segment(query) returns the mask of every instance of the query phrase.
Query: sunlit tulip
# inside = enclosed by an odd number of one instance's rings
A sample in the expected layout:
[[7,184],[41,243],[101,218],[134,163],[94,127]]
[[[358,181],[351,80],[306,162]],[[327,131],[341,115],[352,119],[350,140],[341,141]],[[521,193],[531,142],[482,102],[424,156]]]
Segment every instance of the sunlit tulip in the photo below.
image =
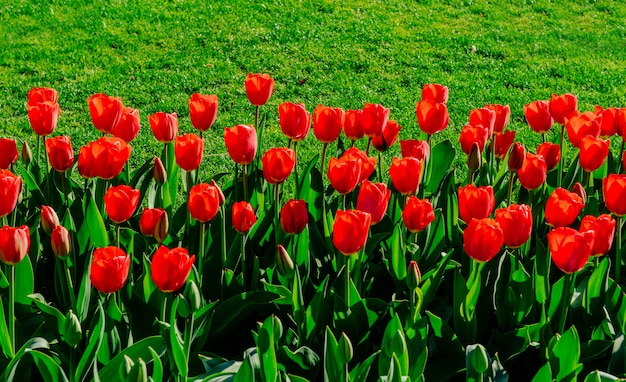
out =
[[114,136],[122,139],[128,143],[134,140],[137,136],[140,130],[140,120],[139,111],[136,109],[128,108],[124,108],[122,115],[118,123],[110,130],[110,134]]
[[549,107],[549,101],[537,100],[525,105],[523,109],[526,121],[532,130],[540,134],[544,134],[553,126],[553,121]]
[[311,123],[311,115],[305,108],[304,104],[301,103],[297,104],[289,102],[286,102],[279,105],[278,109],[280,126],[283,134],[293,141],[302,141],[307,135],[310,129]]
[[569,274],[576,272],[582,269],[589,259],[593,247],[594,235],[593,231],[580,232],[568,227],[559,227],[548,233],[548,243],[551,256],[553,261],[558,268],[562,271]]
[[78,158],[78,169],[80,174],[85,178],[98,177],[107,180],[114,178],[119,175],[129,159],[131,152],[131,147],[122,139],[115,137],[101,137],[99,140],[88,143],[86,146],[81,147]]
[[553,94],[549,102],[550,113],[555,122],[559,124],[564,125],[567,118],[571,118],[571,117],[577,110],[577,97],[572,94],[568,93],[561,95]]
[[473,219],[480,219],[488,217],[493,211],[495,204],[495,198],[492,186],[484,186],[478,187],[472,184],[458,188],[458,200],[459,216],[464,222],[468,223]]
[[191,122],[195,129],[201,132],[208,130],[213,124],[215,122],[218,109],[218,97],[214,94],[208,95],[193,93],[188,102]]
[[241,201],[233,204],[232,209],[232,220],[233,228],[238,232],[243,234],[248,232],[256,222],[256,215],[254,210],[252,206],[249,202],[245,201]]
[[188,209],[191,217],[201,222],[206,222],[212,220],[215,216],[221,203],[220,198],[220,191],[218,187],[205,183],[201,183],[192,187],[189,194],[188,203]]
[[495,156],[500,159],[503,160],[508,152],[515,139],[516,131],[509,130],[505,132],[495,132],[493,136],[492,145],[495,140]]
[[374,183],[367,180],[361,184],[357,198],[356,209],[359,210],[370,213],[371,217],[371,224],[374,225],[380,222],[383,218],[388,208],[391,192],[387,187],[385,183]]
[[411,195],[416,193],[418,189],[420,181],[423,162],[415,158],[410,157],[399,159],[394,156],[389,172],[394,188],[403,195]]
[[438,103],[426,100],[417,103],[416,108],[416,114],[419,126],[421,130],[430,135],[443,130],[447,127],[449,120],[449,115],[445,103]]
[[150,267],[151,277],[157,288],[163,292],[172,292],[181,289],[184,285],[189,275],[191,269],[195,260],[195,255],[189,256],[188,250],[180,247],[171,249],[164,246],[160,246],[153,255]]
[[0,138],[0,169],[7,169],[17,160],[18,156],[17,144],[15,139],[4,138]]
[[589,135],[582,138],[580,148],[580,157],[579,155],[580,165],[584,171],[592,172],[601,167],[606,160],[609,153],[610,141]]
[[337,210],[336,216],[332,232],[332,241],[335,247],[343,254],[348,256],[358,252],[365,246],[368,236],[371,220],[371,216],[369,213],[357,210]]
[[51,233],[51,246],[54,253],[56,257],[63,259],[70,255],[71,251],[71,239],[69,231],[64,227],[58,224]]
[[576,219],[584,207],[583,199],[578,195],[563,188],[560,187],[555,189],[546,201],[545,212],[545,219],[547,223],[554,227],[563,227],[571,225]]
[[428,142],[425,140],[420,140],[412,139],[410,140],[400,140],[400,145],[401,149],[402,157],[413,157],[420,160],[427,160],[430,156],[430,148]]
[[266,181],[271,184],[276,184],[283,183],[291,173],[295,167],[296,159],[295,153],[293,150],[286,148],[271,148],[265,152],[265,153],[262,157],[262,169],[263,175]]
[[560,145],[550,142],[545,142],[538,145],[537,150],[537,155],[542,155],[546,164],[547,170],[548,172],[554,169],[558,164],[560,160],[561,156]]
[[365,135],[370,138],[374,138],[376,136],[382,135],[387,125],[388,119],[389,119],[390,109],[378,104],[374,104],[366,103],[362,110],[361,116],[360,117],[361,127]]
[[608,210],[617,216],[622,216],[626,215],[626,174],[610,174],[602,180],[604,202]]
[[441,103],[445,104],[448,100],[449,95],[449,91],[448,87],[438,84],[427,84],[422,88],[421,97],[421,101],[429,101],[437,103]]
[[13,173],[8,170],[0,170],[0,218],[5,217],[15,209],[22,187],[22,178],[13,174]]
[[533,190],[539,187],[546,181],[547,175],[547,166],[545,161],[542,156],[530,153],[526,153],[526,155],[522,167],[517,172],[518,177],[522,186],[528,190]]
[[107,95],[106,94],[98,93],[88,98],[88,102],[89,106],[91,119],[93,124],[97,130],[103,133],[109,133],[118,123],[124,110],[121,98]]
[[251,104],[258,106],[264,105],[269,99],[274,89],[274,81],[269,74],[255,74],[249,73],[244,82],[247,97]]
[[461,145],[462,150],[465,154],[469,155],[471,151],[473,143],[477,143],[478,144],[480,152],[484,152],[485,147],[490,135],[488,129],[481,125],[465,125],[462,129],[459,138],[459,142]]
[[345,110],[344,127],[344,133],[349,140],[355,141],[363,137],[364,133],[361,124],[361,120],[362,110],[359,109],[355,110]]
[[288,234],[298,234],[303,231],[308,223],[308,213],[306,201],[290,199],[281,209],[279,217],[280,224],[283,231]]
[[57,171],[62,172],[69,170],[74,163],[74,155],[73,150],[69,136],[58,136],[60,137],[49,138],[45,140],[45,146],[47,154],[51,167]]
[[428,199],[420,199],[415,196],[410,196],[402,213],[402,220],[408,230],[413,233],[422,231],[427,228],[429,224],[433,222],[435,218],[433,206]]
[[532,215],[530,207],[527,205],[521,204],[514,204],[504,208],[496,209],[495,218],[499,224],[504,234],[504,244],[510,248],[517,248],[521,246],[529,240],[532,232]]
[[55,89],[44,87],[39,88],[34,87],[27,93],[28,105],[44,102],[58,103],[58,93]]
[[27,105],[28,111],[28,116],[31,127],[38,136],[46,136],[50,134],[55,130],[60,112],[60,108],[58,103],[54,103],[47,101]]
[[149,122],[154,136],[159,142],[166,143],[170,142],[174,140],[178,133],[178,121],[177,114],[173,113],[169,114],[164,112],[156,112],[149,117]]
[[510,120],[510,105],[491,104],[493,105],[486,105],[485,108],[492,110],[495,112],[494,132],[503,132],[504,129],[508,124]]
[[118,224],[125,222],[134,214],[138,204],[140,196],[140,191],[127,185],[117,185],[109,188],[104,196],[104,201],[105,209],[110,220]]
[[201,162],[204,149],[204,139],[194,134],[187,134],[176,137],[174,148],[176,164],[185,171],[192,171],[197,169]]
[[466,228],[463,233],[463,246],[465,253],[477,262],[486,262],[492,259],[500,250],[504,241],[504,234],[498,222],[493,219],[485,218],[483,219],[473,219]]
[[240,124],[230,128],[225,128],[223,136],[226,147],[230,157],[236,163],[242,165],[248,165],[254,160],[257,150],[257,134],[255,129],[253,126]]
[[601,116],[597,116],[590,112],[586,112],[568,119],[566,121],[565,128],[566,126],[567,136],[571,144],[575,147],[580,148],[582,138],[588,135],[598,137],[600,133],[600,128]]
[[593,231],[595,235],[591,255],[594,256],[601,256],[608,253],[612,246],[616,227],[616,221],[608,214],[603,214],[597,217],[590,215],[583,217],[580,227],[580,232]]
[[319,104],[314,111],[313,122],[314,136],[320,141],[324,143],[330,143],[336,140],[341,133],[343,127],[345,115],[343,109],[324,106]]
[[115,292],[123,287],[128,276],[131,258],[119,247],[110,246],[105,248],[99,248],[95,249],[90,269],[90,279],[92,286],[102,293],[106,294]]
[[402,128],[395,120],[389,120],[385,128],[381,134],[375,136],[372,140],[372,144],[377,151],[383,152],[387,150],[391,146],[395,143],[398,137],[399,133]]
[[24,225],[25,226],[15,227],[3,226],[0,230],[0,261],[6,264],[13,265],[18,264],[27,255],[30,245],[30,232],[28,226]]
[[496,119],[496,113],[494,110],[484,107],[486,108],[471,109],[469,117],[469,125],[477,126],[481,126],[486,129],[487,129],[488,133],[487,134],[490,138],[494,131]]
[[370,177],[373,172],[374,172],[376,164],[376,158],[372,157],[368,157],[365,152],[355,147],[351,147],[343,153],[342,158],[349,159],[354,159],[358,161],[358,165],[360,168],[360,177],[358,182],[359,184]]
[[347,194],[354,190],[360,179],[360,167],[357,159],[344,157],[338,158],[330,158],[328,166],[327,176],[333,188],[340,194]]

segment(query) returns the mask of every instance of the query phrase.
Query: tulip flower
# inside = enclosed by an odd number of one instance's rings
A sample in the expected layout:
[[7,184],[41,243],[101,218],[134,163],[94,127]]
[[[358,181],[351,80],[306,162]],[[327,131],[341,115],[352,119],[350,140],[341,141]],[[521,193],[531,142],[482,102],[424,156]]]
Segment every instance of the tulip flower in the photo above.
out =
[[340,194],[347,194],[353,191],[360,179],[360,172],[361,168],[357,159],[353,158],[342,157],[338,159],[332,158],[329,160],[327,176],[333,188]]
[[372,144],[377,151],[381,152],[385,151],[396,142],[399,133],[402,128],[395,120],[389,120],[385,128],[381,134],[375,136],[372,140]]
[[522,186],[528,190],[533,190],[539,187],[546,181],[547,175],[547,166],[545,161],[542,156],[529,153],[526,154],[522,167],[517,172],[518,177]]
[[576,272],[582,269],[587,262],[591,253],[593,247],[594,235],[593,231],[580,232],[568,227],[559,227],[548,233],[548,244],[552,259],[556,266],[562,271],[569,274]]
[[57,258],[63,259],[69,256],[71,252],[71,239],[69,231],[64,227],[58,224],[51,233],[51,245],[53,252]]
[[503,160],[508,152],[515,139],[516,133],[515,131],[510,130],[505,132],[495,132],[493,136],[492,145],[495,141],[495,156],[501,160]]
[[496,220],[487,218],[481,219],[472,219],[466,228],[463,233],[463,247],[465,252],[473,259],[478,262],[487,262],[493,258],[500,250],[504,241],[504,234],[499,224]]
[[608,214],[603,214],[597,217],[590,215],[583,217],[580,227],[580,232],[593,231],[594,233],[594,238],[593,247],[591,252],[591,256],[601,256],[608,253],[612,246],[614,238],[616,226],[616,221]]
[[582,138],[588,135],[598,137],[600,133],[600,126],[601,118],[590,112],[584,112],[586,113],[568,118],[565,125],[567,133],[567,136],[571,144],[576,148],[580,148]]
[[521,204],[514,204],[504,208],[500,208],[496,210],[495,217],[503,232],[504,236],[504,244],[510,248],[518,248],[528,241],[531,235],[532,229],[532,217],[531,208],[527,205]]
[[286,277],[292,275],[295,268],[293,261],[289,255],[286,249],[280,244],[278,244],[277,249],[277,262],[276,262],[278,270],[280,274]]
[[159,142],[166,143],[170,142],[174,140],[178,133],[178,121],[177,114],[173,113],[169,114],[164,112],[159,112],[152,114],[149,118],[149,122],[154,136]]
[[192,187],[189,193],[188,204],[188,209],[191,217],[201,222],[206,222],[212,220],[217,213],[221,203],[220,196],[220,191],[218,187],[205,183],[201,183]]
[[360,175],[358,183],[359,184],[370,177],[374,170],[376,165],[376,159],[372,157],[368,157],[366,153],[355,147],[352,147],[344,152],[341,158],[344,159],[356,159],[360,168]]
[[238,233],[244,234],[248,232],[255,223],[257,219],[256,218],[255,212],[252,206],[249,202],[245,201],[241,201],[233,204],[232,209],[232,221],[233,227]]
[[361,184],[357,198],[356,209],[361,211],[370,213],[371,217],[371,225],[375,225],[381,221],[386,213],[391,195],[391,191],[387,187],[385,183],[374,183],[367,180]]
[[218,98],[216,94],[207,95],[195,93],[190,98],[188,102],[189,106],[191,123],[196,130],[203,132],[209,129],[213,124],[215,122],[218,109]]
[[481,126],[486,129],[487,129],[488,133],[487,134],[490,138],[494,131],[496,119],[496,112],[493,110],[485,107],[471,110],[469,117],[469,125],[477,126]]
[[90,269],[90,276],[91,284],[99,291],[106,294],[115,292],[122,288],[125,283],[128,276],[131,258],[119,247],[110,246],[105,248],[97,248],[94,253]]
[[244,82],[247,97],[250,103],[258,107],[264,105],[269,99],[274,89],[274,81],[269,74],[255,74],[249,73]]
[[553,191],[549,198],[547,199],[545,209],[545,219],[547,223],[554,227],[563,227],[571,225],[576,219],[584,207],[583,199],[577,193],[570,192],[563,188],[559,187]]
[[304,230],[308,223],[308,213],[306,201],[290,199],[281,209],[279,217],[280,224],[283,231],[288,234],[298,234]]
[[31,127],[38,136],[46,136],[52,133],[56,127],[60,111],[59,103],[54,103],[47,101],[27,105],[28,111],[28,116]]
[[34,87],[28,92],[27,96],[28,100],[27,104],[30,105],[38,103],[45,102],[58,103],[58,93],[55,89],[43,87],[41,88]]
[[409,231],[414,233],[423,231],[429,224],[433,222],[435,218],[433,206],[428,199],[420,199],[412,195],[408,200],[402,213],[402,219],[404,224]]
[[118,224],[125,222],[134,214],[138,204],[140,196],[140,191],[133,188],[127,185],[117,185],[109,188],[104,196],[104,201],[105,209],[110,220]]
[[602,180],[604,203],[609,211],[619,217],[626,215],[626,174],[610,174]]
[[9,265],[15,265],[22,261],[28,252],[30,245],[30,234],[28,226],[24,225],[25,226],[15,227],[3,226],[0,230],[0,261]]
[[251,163],[256,155],[257,149],[257,136],[256,129],[252,126],[239,124],[233,127],[224,129],[224,139],[226,147],[231,158],[236,163],[242,165],[247,165]]
[[22,187],[22,178],[13,174],[13,173],[8,170],[0,170],[0,218],[5,217],[15,209]]
[[295,153],[293,150],[286,148],[273,148],[266,151],[262,158],[262,167],[263,175],[266,181],[271,184],[279,184],[284,182],[294,169],[296,160]]
[[195,255],[189,256],[187,249],[181,247],[170,249],[164,246],[160,246],[156,251],[153,256],[150,267],[151,275],[153,281],[159,290],[163,292],[173,292],[181,289],[184,285],[189,275],[191,269],[195,260]]
[[199,167],[204,149],[204,139],[194,134],[184,134],[186,135],[176,137],[174,149],[176,162],[180,168],[188,172],[195,170]]
[[485,108],[489,109],[495,112],[494,132],[503,132],[504,129],[508,124],[510,120],[510,109],[509,105],[504,105],[494,104],[492,105],[486,105]]
[[117,177],[121,172],[130,157],[131,148],[124,140],[114,137],[101,137],[99,140],[88,143],[86,146],[81,147],[78,158],[78,169],[80,174],[85,178],[98,177],[107,180]]
[[423,162],[415,158],[410,157],[399,159],[394,156],[389,172],[394,188],[403,195],[411,195],[416,193],[419,187]]
[[400,140],[400,145],[401,149],[402,157],[413,157],[419,160],[423,161],[430,157],[430,146],[426,140],[420,140],[413,139],[409,140]]
[[610,137],[618,133],[618,125],[617,120],[620,116],[621,110],[618,108],[610,108],[604,109],[600,106],[596,106],[594,110],[594,114],[601,117],[600,128],[600,137]]
[[567,93],[562,95],[553,94],[549,102],[549,107],[550,113],[555,122],[563,126],[566,122],[566,119],[571,117],[577,110],[577,98],[575,95]]
[[449,120],[449,115],[445,103],[439,103],[427,100],[423,100],[416,104],[416,114],[419,126],[421,130],[430,135],[443,130],[447,127]]
[[537,155],[542,155],[546,164],[547,170],[548,172],[554,169],[558,164],[560,160],[561,156],[560,145],[550,142],[544,142],[537,147]]
[[330,143],[336,140],[341,133],[343,127],[345,116],[343,109],[324,106],[319,104],[314,111],[313,124],[314,134],[319,141],[325,143]]
[[473,144],[476,143],[478,144],[480,152],[483,152],[490,135],[488,129],[481,125],[465,125],[462,129],[459,138],[459,142],[464,153],[468,155],[470,154]]
[[91,119],[93,124],[97,130],[103,133],[108,133],[116,126],[120,119],[124,110],[121,98],[117,97],[109,96],[105,94],[99,93],[88,98],[88,102],[89,106]]
[[618,108],[615,114],[614,125],[615,125],[616,133],[619,135],[623,137],[626,133],[626,108]]
[[487,186],[477,187],[473,184],[469,184],[464,187],[459,187],[458,192],[458,200],[459,216],[464,222],[468,223],[473,219],[482,219],[488,217],[492,212],[495,206],[495,199],[493,189],[491,186]]
[[553,121],[550,111],[548,101],[538,100],[525,105],[523,109],[526,120],[531,129],[537,133],[544,134],[552,127]]
[[582,138],[580,148],[580,157],[579,155],[580,165],[584,171],[592,172],[601,167],[606,160],[609,153],[610,141],[595,137],[591,135]]
[[407,272],[406,283],[410,291],[414,291],[413,290],[420,286],[422,276],[419,268],[415,260],[411,260],[407,268]]
[[70,169],[74,162],[74,155],[69,136],[60,136],[59,137],[49,138],[45,140],[45,146],[49,162],[53,169],[59,172],[64,172]]
[[161,185],[165,183],[167,179],[167,172],[160,158],[156,157],[155,156],[153,165],[152,174],[153,178],[157,184]]
[[337,210],[335,221],[333,226],[332,239],[333,245],[343,254],[348,256],[358,252],[365,246],[368,236],[371,220],[371,216],[369,213],[357,210]]
[[508,171],[513,172],[517,172],[523,165],[525,159],[526,153],[524,145],[519,142],[516,142],[511,146],[509,156],[507,162],[507,167]]
[[47,235],[50,235],[55,228],[60,225],[60,222],[57,214],[53,208],[45,205],[41,207],[41,220],[40,224],[42,228]]
[[120,119],[118,123],[110,130],[110,134],[114,136],[122,139],[128,143],[134,140],[137,136],[140,130],[140,120],[139,111],[136,109],[128,108],[124,108]]
[[583,187],[581,183],[577,182],[576,181],[572,187],[572,192],[581,197],[583,203],[586,204],[587,200],[587,194],[584,187]]
[[349,140],[355,141],[363,137],[364,133],[361,124],[361,120],[362,110],[345,110],[344,127],[344,133]]
[[15,139],[4,138],[0,138],[0,169],[7,169],[17,160],[18,156],[17,144]]
[[295,142],[304,140],[310,130],[311,122],[311,116],[302,103],[296,104],[290,102],[286,102],[279,105],[278,109],[279,113],[279,122],[283,134]]
[[163,208],[145,208],[142,212],[140,217],[139,224],[140,232],[147,237],[155,237],[159,236],[164,238],[167,234],[169,223],[167,213]]
[[382,135],[387,125],[388,119],[389,119],[390,109],[378,104],[374,104],[366,103],[363,109],[360,117],[361,127],[365,135],[370,138]]
[[427,84],[422,88],[421,97],[421,101],[429,101],[437,103],[441,103],[446,104],[449,96],[449,91],[448,87],[437,84]]

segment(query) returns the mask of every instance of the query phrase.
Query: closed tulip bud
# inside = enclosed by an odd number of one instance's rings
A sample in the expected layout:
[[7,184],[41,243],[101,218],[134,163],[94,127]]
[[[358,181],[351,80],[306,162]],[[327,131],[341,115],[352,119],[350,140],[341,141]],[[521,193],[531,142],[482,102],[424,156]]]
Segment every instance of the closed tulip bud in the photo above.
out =
[[64,323],[62,336],[62,340],[66,343],[71,347],[75,347],[79,343],[82,338],[82,330],[80,322],[78,318],[74,312],[70,309],[66,315]]
[[294,264],[286,249],[280,244],[278,244],[277,249],[277,266],[279,271],[282,276],[288,277],[292,275],[295,268]]
[[177,312],[177,314],[186,319],[187,318],[193,313],[192,311],[190,302],[184,294],[181,293],[176,295],[176,299],[178,303]]
[[59,225],[54,228],[51,234],[51,246],[55,256],[62,259],[67,257],[71,252],[71,240],[69,231],[64,227]]
[[60,224],[58,216],[53,208],[49,206],[41,206],[41,226],[46,234],[50,235],[54,229]]
[[467,165],[470,171],[473,172],[477,171],[482,165],[482,154],[479,146],[478,143],[474,142],[472,146],[472,148],[468,156],[467,157]]
[[507,164],[508,171],[513,172],[517,172],[523,165],[525,158],[525,149],[524,145],[518,142],[516,142],[511,146],[508,159]]
[[584,205],[587,203],[587,193],[585,189],[582,185],[581,183],[577,182],[573,185],[572,191],[573,193],[578,195],[581,199]]
[[13,227],[5,226],[0,229],[0,261],[6,264],[13,265],[17,264],[27,255],[30,245],[30,232],[28,226],[25,225],[20,227]]
[[0,138],[0,169],[7,169],[16,161],[18,157],[17,144],[15,140],[16,139]]
[[152,174],[154,179],[156,183],[160,184],[164,184],[167,180],[167,172],[160,158],[156,157],[155,156]]
[[415,290],[420,285],[421,281],[421,273],[416,261],[415,260],[411,260],[408,266],[407,272],[406,283],[408,287],[411,291]]
[[166,211],[160,208],[145,208],[142,212],[139,223],[140,231],[144,236],[151,237],[155,237],[159,243],[163,241],[167,235],[169,225],[167,213]]
[[24,141],[22,146],[21,155],[22,162],[27,165],[30,164],[33,158],[33,154],[31,149],[26,141]]
[[225,203],[225,197],[222,190],[221,189],[214,179],[211,179],[209,183],[211,186],[216,188],[218,192],[219,204],[221,205]]
[[184,292],[184,295],[189,304],[191,311],[194,312],[198,311],[202,305],[202,296],[196,283],[194,280],[189,280],[186,284]]
[[308,213],[306,200],[295,200],[291,199],[281,209],[279,217],[280,224],[283,231],[288,234],[300,234],[308,224]]

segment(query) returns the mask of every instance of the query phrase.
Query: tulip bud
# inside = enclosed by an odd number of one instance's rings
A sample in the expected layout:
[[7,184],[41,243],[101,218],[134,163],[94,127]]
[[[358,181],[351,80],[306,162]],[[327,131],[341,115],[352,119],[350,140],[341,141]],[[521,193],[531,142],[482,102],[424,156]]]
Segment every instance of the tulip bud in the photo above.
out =
[[76,346],[80,341],[82,337],[82,331],[80,322],[77,316],[73,312],[72,310],[69,310],[65,318],[62,335],[63,341],[72,347]]
[[167,180],[167,173],[163,164],[160,158],[156,157],[155,156],[154,161],[153,172],[152,172],[154,180],[159,184],[164,184]]
[[353,347],[349,338],[343,331],[338,342],[338,352],[335,354],[339,356],[341,362],[344,364],[348,364],[352,360],[353,356]]
[[188,318],[191,314],[193,314],[192,308],[190,302],[186,297],[185,295],[181,294],[179,294],[176,298],[177,302],[178,300],[178,305],[177,312],[180,316],[184,318]]
[[184,294],[189,304],[190,309],[194,312],[198,311],[202,304],[202,297],[197,285],[193,280],[189,280],[186,284],[185,291],[184,289]]
[[52,230],[51,239],[51,243],[52,249],[56,257],[63,259],[67,257],[71,252],[71,240],[69,232],[65,227],[59,225]]
[[508,160],[507,165],[508,171],[515,172],[519,170],[522,166],[524,162],[525,156],[525,149],[523,145],[519,142],[515,142],[510,148]]
[[587,202],[587,194],[585,189],[580,182],[576,182],[573,187],[572,192],[576,194],[581,197],[583,204],[586,204]]
[[154,232],[154,237],[159,245],[164,241],[168,234],[169,226],[169,221],[167,213],[163,213],[157,221]]
[[225,197],[223,193],[223,192],[219,186],[215,181],[216,180],[210,179],[212,180],[208,183],[212,186],[217,188],[219,199],[219,203],[220,205],[224,203],[225,203]]
[[420,285],[421,281],[421,272],[415,260],[411,260],[408,266],[408,270],[406,279],[406,283],[410,291],[415,290]]
[[474,142],[471,149],[470,153],[467,158],[467,165],[470,171],[473,172],[477,171],[482,165],[482,154],[479,146],[478,143]]
[[52,207],[48,206],[41,206],[41,226],[47,235],[50,235],[55,228],[60,224],[58,216]]
[[278,248],[277,263],[280,274],[284,276],[290,276],[295,269],[294,264],[291,258],[286,250],[283,246],[279,244],[277,248]]
[[33,158],[33,154],[31,149],[26,141],[24,141],[22,147],[21,154],[21,158],[25,165],[30,164]]

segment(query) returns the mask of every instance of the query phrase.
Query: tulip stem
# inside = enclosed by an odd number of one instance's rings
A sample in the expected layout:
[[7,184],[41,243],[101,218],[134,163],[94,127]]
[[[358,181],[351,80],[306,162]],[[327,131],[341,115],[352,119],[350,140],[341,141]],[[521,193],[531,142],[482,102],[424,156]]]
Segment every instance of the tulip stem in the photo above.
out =
[[68,195],[66,183],[66,173],[64,170],[62,173],[61,171],[62,188],[64,196],[65,206],[67,210],[69,207]]
[[116,224],[116,245],[119,249],[120,247],[120,225],[118,224]]
[[248,201],[248,185],[247,168],[248,166],[247,165],[243,165],[243,182],[244,196],[244,200],[247,201]]
[[352,256],[353,255],[348,255],[350,256],[346,256],[345,267],[345,300],[348,307],[349,309],[351,306],[350,295],[351,285],[350,287],[351,282],[350,277],[350,260]]
[[5,269],[10,275],[10,285],[8,306],[9,326],[9,335],[11,347],[11,356],[13,357],[15,354],[15,319],[14,312],[15,290],[15,265],[7,265]]
[[621,268],[622,258],[621,260],[622,252],[622,216],[616,216],[616,231],[617,229],[616,236],[616,277],[615,281],[619,284],[621,279]]
[[564,280],[562,293],[561,298],[561,313],[559,325],[559,333],[562,334],[564,333],[567,316],[573,293],[573,289],[575,288],[575,277],[576,273],[564,275]]
[[329,238],[329,230],[328,223],[326,217],[326,205],[325,190],[323,185],[324,183],[324,179],[325,159],[327,147],[327,143],[324,143],[323,146],[321,160],[320,170],[321,174],[322,192],[322,218],[324,238]]
[[257,130],[258,134],[258,143],[257,145],[259,152],[262,152],[261,147],[262,131],[259,130],[259,122],[260,106],[256,106],[255,111],[255,129]]
[[[198,267],[198,273],[200,291],[202,289],[203,271],[204,256],[205,234],[205,222],[200,222],[200,234],[199,253],[198,260],[199,258]],[[225,262],[223,258],[222,261],[222,269],[224,269]],[[222,285],[224,280],[223,275],[225,273],[222,273]]]
[[622,161],[624,153],[625,147],[625,142],[623,136],[621,145],[620,152],[619,156],[616,162],[617,162],[617,166],[616,173],[619,174],[622,165]]
[[563,151],[564,143],[564,139],[565,125],[561,125],[560,144],[560,149],[561,155],[559,161],[558,180],[557,187],[561,187],[562,183],[563,170],[564,162],[564,156],[565,156]]
[[247,287],[247,272],[246,251],[246,234],[241,234],[241,252],[242,266],[242,270],[243,286],[244,290],[248,290]]
[[36,161],[39,165],[40,157],[41,136],[37,136],[36,147]]
[[382,169],[382,159],[381,152],[378,152],[378,169],[379,175],[378,173],[379,181],[382,182],[383,182]]
[[76,299],[74,293],[74,288],[70,269],[67,261],[65,260],[58,260],[63,262],[66,273],[68,290],[70,296],[71,308],[73,312],[77,313],[77,306]]
[[[222,267],[224,276],[226,271],[227,255],[226,240],[227,240],[226,231],[226,209],[223,203],[220,207],[222,217],[221,232],[221,253]],[[244,289],[245,287],[245,273],[244,275]]]
[[510,171],[510,174],[508,188],[508,197],[507,199],[508,203],[507,203],[510,207],[512,197],[513,185],[515,178],[515,173],[512,171]]
[[369,155],[369,151],[371,146],[372,138],[370,137],[369,136],[368,141],[366,148],[366,155],[370,156]]
[[298,199],[298,198],[299,178],[297,160],[297,141],[294,141],[294,149],[293,147],[294,153],[294,157],[296,158],[296,162],[294,168],[295,182],[294,195],[294,199]]

